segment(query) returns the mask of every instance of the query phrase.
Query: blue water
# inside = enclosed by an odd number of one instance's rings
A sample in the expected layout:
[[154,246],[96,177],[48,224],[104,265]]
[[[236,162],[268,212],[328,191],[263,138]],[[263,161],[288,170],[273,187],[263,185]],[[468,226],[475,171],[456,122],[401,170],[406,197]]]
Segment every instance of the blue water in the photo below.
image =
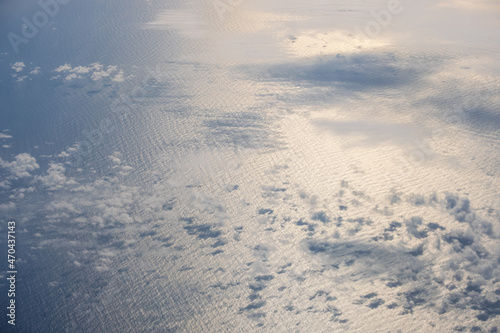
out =
[[[431,22],[421,26],[411,19],[419,6],[395,18],[394,24],[407,24],[416,33],[417,47],[390,25],[377,38],[355,48],[330,31],[352,32],[369,20],[369,8],[384,8],[385,3],[345,3],[235,4],[222,21],[208,0],[189,5],[176,1],[71,0],[59,6],[59,12],[16,52],[7,36],[12,32],[22,37],[22,17],[31,20],[41,9],[37,1],[0,0],[0,253],[7,253],[6,222],[15,219],[17,260],[16,327],[6,323],[5,309],[7,305],[6,260],[0,261],[0,332],[359,332],[407,329],[412,332],[460,330],[454,318],[459,318],[467,330],[495,331],[500,316],[498,271],[498,223],[499,135],[498,70],[490,57],[498,55],[498,40],[485,25],[477,28],[484,40],[450,28],[441,31]],[[449,41],[450,45],[419,40],[419,33]],[[382,42],[382,48],[371,47],[373,40]],[[324,31],[338,38],[332,42]]]

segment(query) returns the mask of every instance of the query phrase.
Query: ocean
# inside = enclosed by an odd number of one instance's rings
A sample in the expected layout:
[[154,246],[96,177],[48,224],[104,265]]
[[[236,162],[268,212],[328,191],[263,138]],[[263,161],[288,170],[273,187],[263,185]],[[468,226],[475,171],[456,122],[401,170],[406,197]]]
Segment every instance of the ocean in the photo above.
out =
[[[26,1],[0,0],[0,250],[0,332],[496,332],[500,326],[500,191],[500,116],[499,7],[494,1],[482,0],[471,4],[461,1],[276,1],[210,0],[180,1],[56,0]],[[15,311],[7,309],[14,299]]]

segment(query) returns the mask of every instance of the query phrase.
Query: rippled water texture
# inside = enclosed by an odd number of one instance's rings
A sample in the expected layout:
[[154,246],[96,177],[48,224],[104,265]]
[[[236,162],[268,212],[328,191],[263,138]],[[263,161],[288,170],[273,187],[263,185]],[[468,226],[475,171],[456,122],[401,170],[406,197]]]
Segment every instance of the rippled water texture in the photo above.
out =
[[[500,327],[500,100],[499,95],[500,7],[496,1],[378,1],[275,1],[217,0],[173,1],[77,0],[54,2],[0,0],[0,249],[0,295],[1,332],[496,332]],[[7,221],[16,220],[17,265],[16,326],[7,325]]]

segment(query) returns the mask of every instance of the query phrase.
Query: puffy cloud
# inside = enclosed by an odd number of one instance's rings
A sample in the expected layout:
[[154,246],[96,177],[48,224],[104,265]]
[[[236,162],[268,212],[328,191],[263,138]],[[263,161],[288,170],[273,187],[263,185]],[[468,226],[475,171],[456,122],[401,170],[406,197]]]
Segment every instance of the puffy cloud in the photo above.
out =
[[35,170],[39,168],[36,159],[29,154],[25,153],[21,153],[16,156],[14,161],[10,162],[7,162],[0,158],[0,166],[4,168],[9,170],[16,178],[23,178],[31,176],[30,172]]
[[10,189],[10,187],[11,183],[9,181],[5,180],[3,181],[1,181],[0,184],[0,188],[5,189]]
[[117,82],[123,82],[124,80],[124,74],[123,70],[121,70],[113,77],[112,81]]
[[17,72],[21,72],[24,69],[25,65],[23,62],[16,62],[12,67],[13,70]]
[[4,133],[0,133],[0,139],[11,139],[12,137],[13,136]]
[[84,74],[89,73],[91,69],[90,67],[78,66],[72,69],[71,68],[71,72],[80,74]]
[[[117,70],[117,66],[108,66],[108,68],[106,71],[102,70],[96,71],[92,74],[91,79],[95,81],[101,80],[103,78],[109,77],[111,74]],[[114,78],[113,81],[115,81]],[[122,72],[121,70],[120,72]]]
[[36,178],[46,187],[50,190],[53,190],[61,188],[66,185],[72,185],[77,183],[73,180],[67,178],[64,174],[66,170],[62,164],[52,163],[49,168],[46,175]]
[[60,66],[53,71],[57,72],[61,72],[68,71],[72,69],[71,65],[67,64]]
[[15,209],[16,205],[14,204],[16,203],[10,202],[6,204],[0,204],[0,211],[9,211]]
[[122,163],[121,156],[122,155],[117,152],[114,152],[114,154],[109,156],[108,157],[109,160],[116,166],[120,165]]
[[73,80],[76,79],[81,79],[82,77],[74,73],[72,73],[68,75],[63,79],[68,82]]
[[91,79],[95,81],[101,80],[102,79],[106,77],[109,77],[109,73],[108,73],[105,71],[98,71],[100,72],[96,72],[92,73]]
[[457,221],[462,222],[472,222],[475,218],[475,214],[471,211],[469,198],[465,197],[458,197],[457,195],[448,193],[445,198],[446,202],[446,207],[455,217]]
[[13,194],[8,197],[11,199],[22,199],[24,198],[26,193],[31,193],[35,191],[36,189],[33,187],[29,187],[27,188],[18,188],[14,189]]
[[[93,81],[99,81],[106,78],[111,78],[112,73],[116,73],[111,80],[114,82],[124,82],[124,73],[121,69],[117,74],[118,67],[111,65],[106,67],[100,63],[93,63],[88,66],[79,66],[73,67],[69,64],[65,64],[58,67],[53,72],[60,73],[65,73],[64,81],[68,82],[77,79],[89,79]],[[55,76],[51,79],[58,79],[60,76]]]

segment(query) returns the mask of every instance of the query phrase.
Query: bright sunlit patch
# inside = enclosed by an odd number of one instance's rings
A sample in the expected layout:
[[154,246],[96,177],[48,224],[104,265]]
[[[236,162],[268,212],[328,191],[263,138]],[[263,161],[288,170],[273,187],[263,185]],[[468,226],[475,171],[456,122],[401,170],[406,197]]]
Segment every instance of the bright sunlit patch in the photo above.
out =
[[492,0],[468,1],[466,0],[448,0],[438,4],[437,7],[445,7],[458,8],[468,10],[480,10],[482,11],[487,10],[489,11],[494,10],[500,10],[500,4],[498,1]]
[[299,20],[299,18],[291,15],[284,15],[266,12],[242,10],[238,6],[219,14],[214,6],[207,6],[205,11],[192,9],[173,9],[165,11],[157,15],[153,21],[149,22],[145,25],[145,29],[169,29],[174,30],[187,37],[192,38],[211,38],[218,37],[222,33],[226,38],[229,35],[245,33],[255,33],[270,29],[275,27],[277,23],[290,22]]
[[205,36],[204,22],[203,22],[201,17],[194,11],[190,10],[170,10],[157,15],[153,21],[147,23],[145,27],[147,29],[173,29],[188,37],[195,38],[201,38]]
[[363,52],[372,51],[387,46],[389,43],[381,39],[362,37],[343,31],[332,31],[323,33],[316,31],[310,31],[303,34],[295,36],[291,34],[286,41],[285,46],[290,54],[297,57],[309,57],[323,55],[330,55],[334,54],[347,55]]

